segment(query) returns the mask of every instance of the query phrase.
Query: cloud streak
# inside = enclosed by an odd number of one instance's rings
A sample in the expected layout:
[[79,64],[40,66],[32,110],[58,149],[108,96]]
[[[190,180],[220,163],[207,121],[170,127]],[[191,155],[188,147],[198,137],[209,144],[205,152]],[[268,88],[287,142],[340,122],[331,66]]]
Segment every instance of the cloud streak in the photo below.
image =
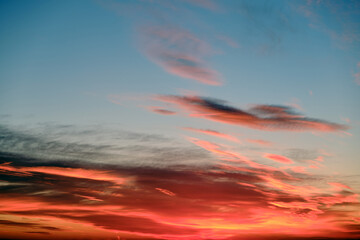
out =
[[265,158],[281,163],[290,164],[294,163],[293,160],[290,159],[286,157],[281,155],[265,153],[263,156]]
[[239,144],[240,140],[239,139],[235,137],[228,134],[223,133],[216,131],[208,129],[204,130],[205,129],[200,129],[188,127],[182,128],[185,130],[196,132],[213,136],[229,140],[229,141],[238,142]]
[[229,106],[223,101],[207,98],[195,96],[160,95],[156,97],[156,99],[164,102],[171,103],[189,112],[190,112],[190,117],[202,118],[223,123],[238,125],[250,128],[269,131],[277,131],[281,130],[288,131],[295,131],[299,132],[306,131],[311,131],[330,132],[339,131],[347,129],[347,126],[329,122],[322,120],[305,117],[294,112],[292,108],[287,106],[269,105],[257,105],[247,110],[244,110]]

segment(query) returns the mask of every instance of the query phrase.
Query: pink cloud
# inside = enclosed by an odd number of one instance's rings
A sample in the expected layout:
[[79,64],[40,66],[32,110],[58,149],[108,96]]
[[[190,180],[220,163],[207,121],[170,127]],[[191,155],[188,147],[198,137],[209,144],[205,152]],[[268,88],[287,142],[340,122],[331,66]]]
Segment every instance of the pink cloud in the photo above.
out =
[[250,143],[253,143],[265,146],[269,146],[273,144],[269,141],[258,139],[248,139],[246,140]]
[[229,124],[233,124],[261,130],[274,131],[278,130],[297,131],[315,131],[332,132],[347,129],[347,126],[316,119],[313,119],[294,113],[292,108],[285,106],[263,105],[257,105],[247,110],[243,110],[226,105],[223,101],[207,98],[203,98],[196,96],[167,96],[161,95],[155,99],[165,102],[174,104],[190,113],[189,117],[196,117]]
[[295,166],[290,168],[293,172],[306,174],[307,172],[306,171],[306,167],[302,166]]
[[185,78],[195,80],[204,84],[213,85],[221,85],[222,82],[220,74],[216,71],[207,66],[203,59],[205,55],[209,55],[212,51],[209,45],[191,33],[185,30],[171,26],[172,27],[149,27],[143,31],[146,40],[144,42],[146,55],[153,61],[165,69],[164,70],[172,74]]
[[350,189],[353,189],[348,186],[344,184],[335,182],[328,182],[328,184],[332,186],[336,189],[338,190],[347,189],[352,190]]
[[207,130],[193,128],[189,127],[185,127],[187,128],[183,128],[183,129],[195,132],[197,132],[205,134],[222,138],[235,142],[241,142],[237,138],[228,134],[221,133],[217,131],[206,129]]
[[359,73],[355,73],[354,76],[355,79],[354,80],[357,85],[360,85],[360,71]]
[[185,1],[194,5],[196,5],[203,8],[211,10],[217,10],[218,8],[219,7],[215,4],[216,3],[210,0],[185,0]]
[[295,163],[292,160],[284,156],[280,155],[266,153],[263,156],[263,157],[277,162],[289,164]]

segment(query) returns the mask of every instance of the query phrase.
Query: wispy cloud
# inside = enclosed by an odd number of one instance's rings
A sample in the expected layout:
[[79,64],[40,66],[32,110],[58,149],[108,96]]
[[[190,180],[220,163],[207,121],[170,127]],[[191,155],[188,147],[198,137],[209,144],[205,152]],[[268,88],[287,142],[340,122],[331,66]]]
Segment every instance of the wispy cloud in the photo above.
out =
[[31,175],[34,173],[43,173],[51,175],[57,175],[66,177],[77,178],[81,178],[100,181],[109,181],[113,182],[117,184],[123,184],[125,181],[125,179],[114,175],[107,171],[101,171],[88,169],[76,168],[49,167],[14,167],[9,163],[5,163],[0,165],[0,171],[6,174],[9,173],[16,173],[14,174],[21,173],[27,175]]
[[247,139],[248,142],[257,144],[265,146],[269,146],[273,144],[269,141],[264,140],[260,139]]
[[266,153],[262,156],[265,158],[278,162],[288,164],[294,163],[293,160],[290,159],[284,156],[275,154]]
[[156,113],[164,115],[173,115],[177,113],[174,111],[169,110],[159,107],[148,107],[149,110]]
[[216,1],[208,0],[183,0],[189,3],[206,9],[212,10],[216,10],[220,7],[214,2]]
[[238,125],[261,130],[275,131],[279,130],[294,131],[313,131],[332,132],[347,129],[347,126],[316,119],[305,117],[294,112],[293,109],[287,106],[269,105],[257,105],[247,110],[244,110],[226,105],[224,101],[194,96],[186,96],[162,95],[155,98],[164,102],[172,103],[190,112],[190,117],[194,117],[203,118],[219,122]]
[[153,61],[165,69],[164,70],[172,74],[188,79],[192,79],[205,84],[212,85],[222,85],[222,80],[220,74],[216,71],[207,66],[204,60],[204,57],[212,52],[211,48],[207,43],[188,31],[174,26],[159,26],[157,27],[147,27],[142,29],[142,33],[144,37],[144,50],[147,56]]
[[284,10],[286,7],[286,3],[279,6],[273,2],[267,1],[252,1],[244,0],[242,1],[236,1],[237,5],[236,9],[238,14],[242,17],[241,21],[245,22],[248,27],[241,29],[246,37],[251,38],[248,45],[252,45],[255,43],[256,48],[262,53],[268,53],[279,47],[287,33],[293,32],[294,28],[291,20],[291,16]]
[[359,63],[358,61],[357,66],[358,71],[357,72],[353,74],[355,83],[358,85],[360,85],[360,70],[359,72],[360,68],[360,61]]
[[206,129],[200,129],[188,127],[182,128],[185,130],[201,133],[205,134],[222,138],[226,139],[230,141],[237,142],[238,142],[239,144],[240,140],[234,136],[227,134],[219,132],[214,130]]
[[[45,159],[55,162],[81,160],[85,159],[89,162],[114,162],[131,165],[136,164],[148,165],[167,164],[173,165],[178,163],[179,159],[186,159],[190,162],[195,162],[199,164],[209,164],[208,154],[199,151],[191,145],[181,147],[177,141],[159,134],[148,134],[118,129],[107,129],[100,126],[92,126],[80,128],[74,125],[67,126],[55,125],[43,126],[42,129],[15,127],[0,125],[0,151],[10,154],[21,154],[27,157],[29,163],[33,164],[35,163],[28,158]],[[12,162],[11,157],[7,162]],[[167,159],[166,164],[162,159]]]
[[229,46],[233,48],[239,48],[240,46],[236,41],[229,37],[224,35],[218,35],[217,38],[225,43]]
[[306,17],[309,21],[309,26],[313,29],[318,30],[326,34],[334,40],[341,48],[346,47],[350,45],[358,43],[360,40],[360,33],[358,30],[360,27],[359,21],[357,21],[360,9],[360,5],[358,1],[354,0],[344,1],[333,1],[329,0],[315,1],[314,0],[301,2],[300,6],[297,6],[297,10]]

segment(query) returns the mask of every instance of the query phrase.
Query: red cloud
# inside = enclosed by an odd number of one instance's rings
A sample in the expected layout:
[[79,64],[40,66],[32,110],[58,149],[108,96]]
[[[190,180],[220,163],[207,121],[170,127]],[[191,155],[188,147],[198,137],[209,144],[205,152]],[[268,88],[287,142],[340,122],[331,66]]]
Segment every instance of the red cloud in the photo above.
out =
[[289,164],[294,163],[292,160],[284,156],[280,155],[265,153],[263,156],[263,157],[277,162]]
[[172,192],[168,190],[160,188],[154,188],[157,190],[167,195],[172,196],[174,196],[177,195]]
[[[225,146],[189,137],[191,142],[214,154],[219,164],[206,166],[180,165],[174,167],[126,166],[118,164],[112,165],[87,165],[82,162],[86,167],[72,166],[72,162],[62,162],[69,167],[42,166],[40,161],[33,161],[37,166],[22,166],[29,163],[21,157],[10,156],[14,164],[0,164],[1,191],[0,196],[1,228],[6,230],[4,237],[38,239],[38,232],[49,232],[52,238],[69,239],[88,237],[95,239],[114,238],[114,231],[120,238],[188,240],[203,239],[272,239],[281,235],[286,239],[308,239],[327,236],[342,239],[358,238],[358,233],[351,230],[357,225],[353,223],[357,216],[358,196],[345,184],[330,182],[336,189],[323,188],[321,183],[315,186],[310,185],[306,176],[300,174],[296,178],[281,169],[261,164]],[[341,225],[344,221],[349,225]],[[53,164],[49,161],[43,164]]]
[[230,124],[234,124],[256,129],[272,131],[280,130],[295,131],[318,131],[329,132],[347,129],[347,126],[315,119],[308,118],[294,113],[290,107],[284,106],[258,105],[246,111],[225,105],[223,101],[193,96],[166,96],[162,95],[157,97],[158,100],[174,104],[190,112],[190,116],[208,119],[214,121]]
[[[357,195],[352,193],[327,195],[320,189],[309,186],[300,186],[301,182],[297,181],[291,184],[277,174],[262,168],[248,173],[253,167],[245,164],[243,168],[229,165],[228,169],[215,167],[207,168],[181,167],[174,169],[145,168],[143,167],[118,169],[112,172],[112,176],[131,176],[133,181],[125,181],[121,188],[115,185],[105,187],[104,191],[93,191],[104,187],[103,183],[96,185],[87,178],[74,178],[71,183],[60,181],[63,176],[48,170],[58,168],[42,166],[36,167],[40,171],[31,171],[33,167],[13,167],[3,164],[0,176],[7,171],[21,171],[31,173],[39,172],[51,175],[46,177],[33,174],[21,176],[28,180],[22,192],[0,193],[0,210],[13,220],[1,220],[0,226],[6,230],[7,237],[15,230],[18,238],[31,228],[51,233],[53,238],[70,239],[79,236],[90,236],[94,239],[112,238],[115,231],[120,238],[161,239],[201,239],[205,237],[209,239],[238,239],[259,237],[261,231],[261,238],[284,234],[284,239],[301,238],[312,238],[327,236],[334,228],[338,233],[330,235],[335,238],[345,237],[349,239],[357,236],[350,231],[352,226],[339,228],[337,220],[352,219],[354,214],[350,211],[340,218],[327,209],[335,204],[349,204],[357,202]],[[225,152],[216,144],[198,141],[197,143],[224,156],[241,157],[234,152]],[[88,168],[88,172],[96,173],[104,171]],[[32,238],[39,238],[33,232]],[[76,226],[77,232],[71,230]],[[55,196],[50,193],[62,194]],[[46,222],[47,226],[39,224]],[[71,167],[62,169],[76,169]],[[304,236],[304,230],[308,231]]]

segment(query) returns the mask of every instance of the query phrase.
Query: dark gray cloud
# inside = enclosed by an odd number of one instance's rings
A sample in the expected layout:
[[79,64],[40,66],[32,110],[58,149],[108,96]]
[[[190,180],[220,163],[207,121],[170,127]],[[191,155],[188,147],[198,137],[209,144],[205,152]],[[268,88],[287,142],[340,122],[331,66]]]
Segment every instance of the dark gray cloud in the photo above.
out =
[[20,154],[28,158],[32,157],[55,161],[65,161],[84,160],[96,162],[120,162],[123,164],[138,165],[161,164],[159,165],[178,164],[182,162],[206,163],[210,158],[207,153],[186,142],[181,145],[177,140],[168,138],[159,134],[148,134],[119,130],[111,130],[98,127],[79,128],[69,125],[57,125],[45,124],[40,127],[28,129],[22,128],[17,128],[4,125],[0,125],[0,151],[11,154]]

